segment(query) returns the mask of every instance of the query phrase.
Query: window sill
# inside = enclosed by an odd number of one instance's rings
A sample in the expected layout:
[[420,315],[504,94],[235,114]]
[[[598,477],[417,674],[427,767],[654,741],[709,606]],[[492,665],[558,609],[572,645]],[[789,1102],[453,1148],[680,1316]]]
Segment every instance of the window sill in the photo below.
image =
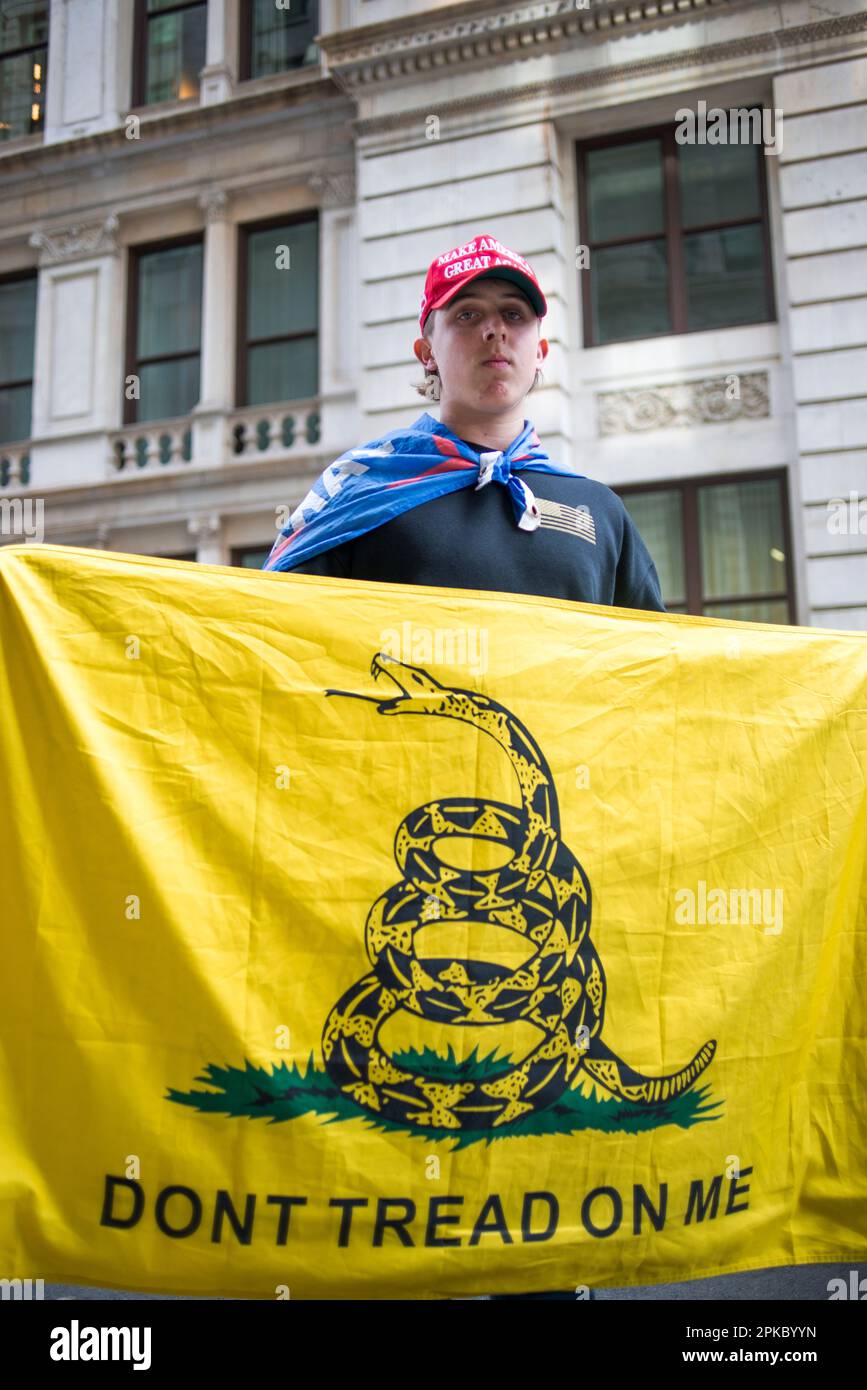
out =
[[201,105],[200,96],[181,99],[176,98],[165,101],[132,106],[122,116],[121,125],[128,116],[135,116],[143,124],[191,111],[198,111]]
[[8,140],[0,141],[0,161],[5,157],[9,157],[41,147],[44,142],[44,131],[37,131],[29,134],[15,137]]
[[770,320],[765,322],[624,340],[615,343],[579,348],[576,355],[585,381],[594,382],[614,376],[637,378],[646,373],[657,379],[660,371],[695,369],[697,364],[710,367],[716,364],[762,358],[777,358],[780,353],[778,320]]
[[318,62],[263,76],[240,79],[235,83],[235,98],[281,90],[285,87],[302,86],[320,81],[323,76],[322,63]]

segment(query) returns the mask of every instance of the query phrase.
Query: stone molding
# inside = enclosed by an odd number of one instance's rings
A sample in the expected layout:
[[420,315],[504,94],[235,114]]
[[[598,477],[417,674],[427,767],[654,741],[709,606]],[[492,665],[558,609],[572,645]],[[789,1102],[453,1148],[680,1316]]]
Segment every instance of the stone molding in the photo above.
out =
[[[595,393],[599,437],[621,434],[647,433],[654,430],[732,422],[739,419],[754,419],[770,417],[769,379],[766,371],[724,375],[677,383],[663,384],[635,389]],[[736,380],[738,394],[731,399],[727,392]]]
[[64,229],[35,230],[29,238],[29,245],[40,251],[40,266],[62,264],[105,254],[117,255],[119,249],[116,235],[119,227],[119,218],[111,213],[103,222],[96,224],[77,224]]

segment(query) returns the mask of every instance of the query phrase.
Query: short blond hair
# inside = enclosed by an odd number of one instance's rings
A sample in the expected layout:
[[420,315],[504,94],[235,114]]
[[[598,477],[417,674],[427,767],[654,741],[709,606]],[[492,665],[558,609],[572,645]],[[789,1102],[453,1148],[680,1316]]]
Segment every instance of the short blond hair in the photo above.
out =
[[[424,381],[411,383],[415,391],[427,400],[433,402],[438,402],[441,397],[441,384],[439,373],[425,368]],[[430,342],[436,315],[439,311],[435,309],[430,312],[425,321],[422,336]],[[528,394],[535,390],[543,380],[542,370],[537,367],[533,382],[529,389]],[[537,317],[537,323],[541,336],[541,318]]]

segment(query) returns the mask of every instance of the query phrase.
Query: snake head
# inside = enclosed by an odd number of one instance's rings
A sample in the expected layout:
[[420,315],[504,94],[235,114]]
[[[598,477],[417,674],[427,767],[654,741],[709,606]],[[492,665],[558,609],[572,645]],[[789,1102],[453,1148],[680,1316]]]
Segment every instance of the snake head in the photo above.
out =
[[376,652],[372,659],[370,669],[375,681],[384,675],[396,686],[400,693],[389,698],[384,698],[329,688],[325,693],[329,695],[342,695],[368,700],[376,704],[379,712],[385,714],[405,712],[420,713],[439,713],[442,709],[442,702],[453,692],[436,681],[424,668],[412,665],[383,652]]

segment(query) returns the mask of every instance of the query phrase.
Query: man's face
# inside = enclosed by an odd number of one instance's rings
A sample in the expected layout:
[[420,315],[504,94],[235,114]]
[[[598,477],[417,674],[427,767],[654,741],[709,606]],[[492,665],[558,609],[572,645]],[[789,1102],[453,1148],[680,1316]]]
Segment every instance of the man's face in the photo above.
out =
[[541,367],[548,352],[547,340],[540,338],[540,320],[528,299],[512,281],[490,278],[479,278],[468,285],[436,312],[429,339],[419,337],[414,344],[415,355],[426,365],[436,364],[441,384],[441,402],[477,410],[503,411],[520,403],[532,386],[537,368]]

